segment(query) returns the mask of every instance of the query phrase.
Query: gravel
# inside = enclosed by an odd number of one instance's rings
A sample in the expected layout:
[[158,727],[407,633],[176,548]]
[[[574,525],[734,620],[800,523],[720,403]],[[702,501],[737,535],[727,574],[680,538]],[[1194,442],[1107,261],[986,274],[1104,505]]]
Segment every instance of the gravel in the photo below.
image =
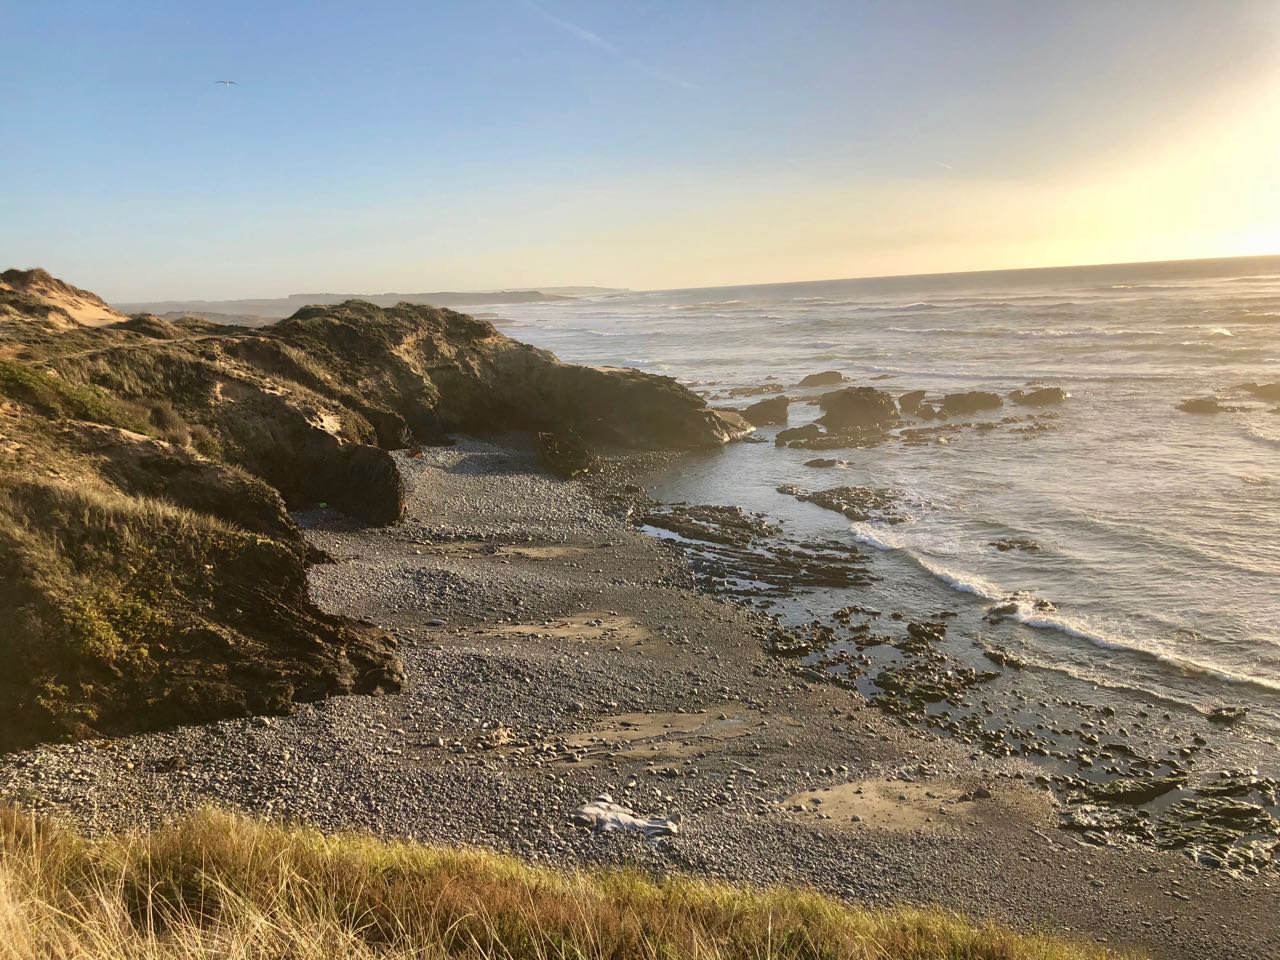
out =
[[[0,758],[0,792],[93,833],[156,822],[208,803],[315,825],[444,843],[474,844],[561,865],[623,864],[757,883],[803,883],[864,904],[935,903],[967,914],[1185,958],[1259,958],[1280,956],[1280,891],[1271,875],[1247,881],[1205,869],[1177,855],[1136,848],[1096,848],[1059,831],[1051,794],[1031,784],[1031,767],[979,755],[888,718],[848,691],[803,680],[761,649],[768,622],[755,612],[695,592],[683,561],[666,545],[635,532],[585,485],[549,478],[519,449],[469,441],[400,460],[410,491],[409,520],[394,528],[367,528],[326,510],[299,516],[311,540],[336,561],[312,567],[312,592],[323,608],[376,622],[399,637],[410,685],[400,696],[339,698],[304,706],[288,717],[243,719],[119,739],[46,746]],[[826,820],[818,803],[797,812],[789,797],[854,780],[964,791],[964,804],[934,799],[924,828],[882,829],[862,816]],[[574,811],[604,792],[642,818],[676,818],[680,833],[651,839],[625,832],[598,834],[573,824]]]

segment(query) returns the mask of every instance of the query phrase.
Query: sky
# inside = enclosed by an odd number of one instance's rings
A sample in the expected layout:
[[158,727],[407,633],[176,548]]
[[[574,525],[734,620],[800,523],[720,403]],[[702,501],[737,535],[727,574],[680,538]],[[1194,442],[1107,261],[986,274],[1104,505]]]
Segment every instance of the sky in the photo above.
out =
[[115,301],[283,296],[295,292],[406,292],[586,284],[665,288],[966,270],[1280,253],[1280,0],[785,0],[156,0],[0,0],[5,56],[0,62],[0,266],[39,266]]

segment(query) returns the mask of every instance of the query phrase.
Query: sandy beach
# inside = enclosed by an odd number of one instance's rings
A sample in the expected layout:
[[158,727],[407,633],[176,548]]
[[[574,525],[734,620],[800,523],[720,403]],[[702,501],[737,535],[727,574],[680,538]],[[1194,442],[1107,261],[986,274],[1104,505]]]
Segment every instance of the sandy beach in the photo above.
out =
[[[160,821],[186,809],[210,804],[337,829],[358,828],[389,836],[479,845],[557,864],[615,863],[764,884],[798,882],[862,904],[937,904],[966,914],[1180,958],[1266,958],[1280,951],[1280,889],[1269,875],[1245,880],[1143,847],[1093,847],[1058,829],[1057,802],[1020,760],[987,758],[885,715],[852,692],[801,676],[792,663],[763,652],[771,622],[757,611],[697,591],[684,557],[621,518],[608,485],[560,481],[543,474],[528,450],[466,441],[396,458],[408,488],[407,522],[390,528],[366,527],[328,510],[300,515],[310,542],[332,560],[311,568],[311,593],[325,610],[371,621],[395,633],[409,680],[404,694],[380,697],[343,697],[301,706],[289,717],[228,721],[124,738],[36,748],[2,758],[0,789],[34,809],[97,832]],[[602,794],[643,818],[676,821],[676,834],[593,833],[573,823],[576,811]]]

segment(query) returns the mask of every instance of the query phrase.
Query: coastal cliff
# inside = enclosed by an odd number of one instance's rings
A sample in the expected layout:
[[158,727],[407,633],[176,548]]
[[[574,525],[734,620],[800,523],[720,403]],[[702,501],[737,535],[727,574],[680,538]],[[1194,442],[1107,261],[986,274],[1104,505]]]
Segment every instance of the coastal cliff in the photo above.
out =
[[387,309],[357,301],[303,309],[287,320],[258,330],[114,314],[98,297],[37,271],[7,271],[0,280],[0,605],[10,616],[0,647],[8,668],[0,682],[0,750],[48,739],[108,734],[288,709],[292,703],[340,693],[396,691],[404,679],[392,638],[371,626],[322,613],[307,597],[307,547],[286,510],[325,503],[372,524],[394,523],[404,512],[404,490],[389,451],[446,440],[451,432],[547,431],[595,444],[653,448],[690,448],[722,444],[750,430],[740,418],[715,412],[669,378],[564,365],[551,354],[510,340],[486,322],[447,310],[405,304]]

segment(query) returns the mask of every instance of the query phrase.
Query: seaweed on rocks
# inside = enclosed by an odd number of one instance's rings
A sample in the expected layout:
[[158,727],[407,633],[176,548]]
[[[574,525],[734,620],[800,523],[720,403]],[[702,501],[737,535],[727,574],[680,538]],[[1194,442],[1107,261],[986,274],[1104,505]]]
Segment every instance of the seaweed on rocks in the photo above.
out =
[[833,540],[798,540],[783,536],[780,528],[760,515],[729,506],[673,504],[656,506],[635,516],[637,525],[676,535],[676,543],[684,551],[701,587],[735,598],[782,597],[807,588],[860,586],[872,582],[865,555],[852,545]]
[[852,521],[865,521],[873,519],[890,524],[904,523],[907,517],[895,510],[902,497],[902,492],[895,489],[863,486],[842,486],[820,491],[807,491],[795,485],[782,485],[777,488],[778,492],[841,514]]

